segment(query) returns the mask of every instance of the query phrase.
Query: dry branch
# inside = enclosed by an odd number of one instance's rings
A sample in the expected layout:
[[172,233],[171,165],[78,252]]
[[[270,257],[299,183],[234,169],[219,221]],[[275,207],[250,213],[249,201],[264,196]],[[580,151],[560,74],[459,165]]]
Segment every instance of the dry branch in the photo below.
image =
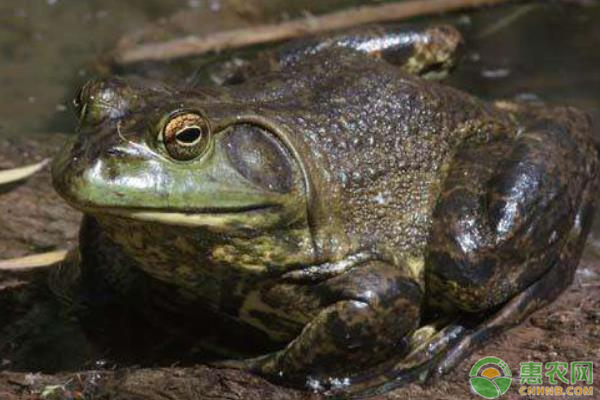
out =
[[312,16],[287,22],[219,32],[200,37],[194,35],[162,42],[148,43],[126,48],[118,49],[114,55],[115,63],[126,64],[150,60],[159,61],[204,54],[211,51],[218,51],[271,42],[287,40],[301,36],[320,33],[370,23],[395,21],[413,17],[501,3],[510,0],[411,0],[407,1],[373,6],[367,6],[335,12],[319,16]]
[[4,185],[13,183],[24,180],[30,177],[41,170],[43,168],[50,162],[47,158],[41,162],[23,167],[8,170],[4,170],[0,171],[0,185]]
[[32,269],[49,267],[62,261],[66,258],[68,251],[66,250],[59,250],[55,251],[31,255],[19,258],[12,259],[0,260],[0,272],[5,271],[13,272]]

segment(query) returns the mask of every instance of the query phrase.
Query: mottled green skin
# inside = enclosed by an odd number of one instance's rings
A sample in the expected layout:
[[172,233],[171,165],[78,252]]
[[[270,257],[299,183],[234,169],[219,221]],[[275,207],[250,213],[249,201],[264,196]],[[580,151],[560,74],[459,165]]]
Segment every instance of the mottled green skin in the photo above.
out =
[[[126,302],[136,298],[141,306],[164,305],[171,312],[191,313],[198,305],[280,343],[283,350],[251,360],[227,364],[323,390],[358,392],[396,380],[401,382],[416,378],[402,373],[417,366],[434,371],[433,357],[449,352],[448,365],[465,354],[465,349],[452,353],[457,337],[475,344],[491,333],[515,324],[528,313],[553,298],[571,281],[589,226],[592,193],[597,181],[597,155],[591,139],[589,119],[571,108],[547,109],[509,103],[487,103],[422,76],[425,72],[443,71],[451,62],[447,46],[457,47],[457,33],[449,28],[413,33],[376,30],[299,44],[261,58],[221,87],[170,87],[145,81],[114,79],[88,83],[79,98],[86,106],[79,135],[56,159],[53,170],[55,187],[69,202],[87,214],[81,239],[81,274],[77,282],[112,287]],[[171,159],[156,138],[167,115],[179,109],[199,110],[213,126],[213,144],[208,154],[185,163]],[[244,176],[227,151],[241,145],[230,134],[250,125],[285,149],[286,167],[279,170],[260,158],[272,150],[256,150],[260,161],[279,191]],[[476,312],[479,317],[511,300],[512,315],[498,313],[495,320],[481,320],[480,331],[449,324],[456,316]],[[412,36],[405,47],[386,47],[385,38]],[[366,368],[392,358],[386,370],[365,373]],[[373,36],[382,39],[376,48],[359,46]],[[431,343],[441,344],[438,351],[421,351]]]

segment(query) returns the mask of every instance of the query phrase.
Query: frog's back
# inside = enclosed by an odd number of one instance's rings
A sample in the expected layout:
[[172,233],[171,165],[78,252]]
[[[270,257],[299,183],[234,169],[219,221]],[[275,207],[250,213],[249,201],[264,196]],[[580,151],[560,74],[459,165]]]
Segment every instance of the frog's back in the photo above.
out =
[[264,83],[259,79],[250,84],[253,99],[274,114],[276,119],[296,135],[304,147],[303,151],[323,171],[318,183],[329,191],[328,208],[339,216],[347,234],[361,248],[376,243],[406,253],[420,253],[425,246],[430,225],[431,213],[443,176],[444,165],[449,161],[455,148],[467,138],[487,140],[490,134],[502,134],[509,131],[510,122],[489,105],[461,92],[410,74],[381,60],[350,52],[334,52],[318,56],[287,71],[276,81],[270,75]]

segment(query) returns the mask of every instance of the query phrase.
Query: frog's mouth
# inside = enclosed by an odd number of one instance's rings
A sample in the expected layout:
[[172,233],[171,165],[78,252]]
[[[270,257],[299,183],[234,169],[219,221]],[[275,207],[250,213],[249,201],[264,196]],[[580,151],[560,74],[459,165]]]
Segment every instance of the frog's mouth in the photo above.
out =
[[263,204],[232,209],[209,209],[180,212],[147,208],[106,208],[90,206],[72,205],[86,214],[94,215],[103,219],[112,218],[120,218],[164,225],[169,225],[192,228],[203,228],[213,231],[229,231],[235,229],[255,229],[259,227],[276,225],[281,219],[283,208],[279,205],[267,205]]
[[222,122],[215,130],[214,141],[209,152],[201,158],[186,162],[175,162],[147,143],[147,136],[127,134],[117,136],[104,132],[81,135],[56,158],[53,165],[53,180],[56,189],[75,209],[104,218],[125,218],[144,222],[187,227],[199,227],[221,231],[236,229],[253,230],[285,224],[306,218],[308,190],[304,168],[289,144],[280,139],[281,134],[256,117]]

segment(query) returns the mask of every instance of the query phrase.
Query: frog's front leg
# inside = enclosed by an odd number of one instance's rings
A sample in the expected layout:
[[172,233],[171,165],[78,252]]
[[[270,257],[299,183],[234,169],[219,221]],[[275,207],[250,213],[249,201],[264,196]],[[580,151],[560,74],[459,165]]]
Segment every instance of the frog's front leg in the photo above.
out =
[[348,376],[393,354],[404,352],[406,344],[401,340],[419,325],[422,288],[410,275],[409,269],[396,266],[386,262],[370,260],[342,274],[317,284],[308,290],[316,295],[322,307],[313,319],[307,323],[299,335],[282,350],[256,359],[224,364],[230,366],[245,368],[272,378],[282,378],[289,382],[305,384],[307,377],[314,378],[315,382],[327,383],[338,377]]

